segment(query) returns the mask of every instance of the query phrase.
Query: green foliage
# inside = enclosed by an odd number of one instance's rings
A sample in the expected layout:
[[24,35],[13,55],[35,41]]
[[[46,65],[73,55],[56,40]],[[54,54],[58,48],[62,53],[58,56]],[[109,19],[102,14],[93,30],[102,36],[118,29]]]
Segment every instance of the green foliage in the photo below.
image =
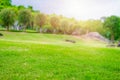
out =
[[26,9],[25,6],[21,5],[19,5],[18,8],[18,10]]
[[11,6],[11,0],[0,0],[0,5],[7,6]]
[[67,20],[64,20],[61,22],[60,29],[65,35],[67,32],[67,31],[69,24]]
[[46,33],[52,33],[52,28],[50,24],[47,24],[42,27],[43,28],[43,32]]
[[30,11],[34,11],[32,6],[29,5],[28,8]]
[[23,26],[24,27],[24,31],[25,31],[27,26],[30,24],[31,20],[31,11],[26,9],[22,9],[24,10],[20,10],[18,14],[18,18],[19,24]]
[[[43,25],[44,26],[46,22],[46,16],[43,14],[38,13],[35,18],[35,25],[39,27],[41,29],[42,29]],[[42,31],[42,30],[40,30],[40,34]]]
[[0,0],[0,11],[3,9],[8,7],[9,6],[13,6],[11,4],[11,0]]
[[79,34],[80,30],[78,29],[80,29],[80,25],[79,25],[78,21],[72,18],[73,19],[66,18],[62,16],[59,16],[60,20],[60,24],[59,28],[60,26],[60,31],[64,34],[71,34],[75,32],[75,33]]
[[15,12],[11,9],[7,8],[9,9],[3,9],[0,13],[0,17],[2,25],[6,27],[7,29],[8,31],[9,29],[9,27],[13,25],[15,21],[16,16],[15,18]]
[[114,37],[119,35],[120,33],[120,18],[116,16],[109,16],[111,17],[107,17],[104,22],[104,27],[105,27],[110,31],[111,35],[111,40],[114,41]]
[[69,22],[69,24],[66,30],[67,34],[71,34],[75,31],[77,27],[77,23],[71,22]]
[[80,21],[79,24],[81,27],[83,31],[83,33],[94,32],[98,32],[103,34],[103,33],[105,29],[103,27],[103,22],[102,24],[101,20],[88,20],[86,21]]
[[52,32],[55,33],[56,33],[58,28],[59,28],[60,24],[60,21],[58,17],[57,16],[53,16],[52,18],[51,16],[50,22],[51,26],[52,26],[54,31]]

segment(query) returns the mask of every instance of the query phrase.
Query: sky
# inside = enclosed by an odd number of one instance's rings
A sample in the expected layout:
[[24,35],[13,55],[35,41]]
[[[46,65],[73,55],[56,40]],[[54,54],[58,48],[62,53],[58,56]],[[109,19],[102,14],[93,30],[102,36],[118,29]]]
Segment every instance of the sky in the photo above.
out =
[[95,19],[99,19],[104,16],[108,16],[115,15],[120,16],[120,0],[12,0],[12,4],[17,5],[22,5],[26,6],[30,5],[34,7],[33,8],[36,10],[38,10],[43,13],[50,14],[54,14],[54,13],[58,15],[62,15],[70,18],[74,18],[80,20]]

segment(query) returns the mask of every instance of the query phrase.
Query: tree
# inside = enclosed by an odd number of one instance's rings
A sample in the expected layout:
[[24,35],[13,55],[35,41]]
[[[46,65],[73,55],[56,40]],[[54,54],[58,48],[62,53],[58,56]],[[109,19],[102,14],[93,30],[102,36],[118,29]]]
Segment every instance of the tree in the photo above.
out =
[[24,10],[20,10],[18,14],[18,18],[19,24],[23,26],[25,32],[27,27],[30,23],[31,21],[31,11],[26,9],[22,9]]
[[92,31],[93,25],[94,20],[87,20],[86,22],[85,20],[84,27],[86,31],[86,34]]
[[35,23],[34,22],[35,18],[35,14],[33,12],[31,15],[31,20],[29,26],[30,24],[31,29],[33,29]]
[[46,22],[46,16],[43,14],[38,13],[35,18],[36,27],[37,26],[39,26],[40,30],[39,30],[41,34],[42,32],[42,28],[43,26]]
[[0,6],[11,6],[11,0],[0,0]]
[[19,5],[18,8],[18,10],[26,9],[25,6],[21,5]]
[[72,34],[75,30],[76,32],[77,27],[78,27],[77,23],[71,22],[69,22],[69,25],[67,30],[67,34]]
[[62,21],[60,26],[63,33],[66,34],[67,32],[67,31],[69,24],[67,20],[64,20]]
[[56,31],[60,24],[59,18],[55,16],[53,17],[52,18],[51,16],[50,23],[53,28],[53,33],[56,33]]
[[28,8],[30,10],[33,12],[34,11],[32,6],[29,5]]
[[9,27],[14,24],[15,20],[15,12],[11,9],[3,9],[0,13],[0,18],[2,22],[2,25],[6,27],[7,29],[5,30],[9,31]]
[[115,36],[119,34],[120,30],[120,18],[116,16],[109,16],[111,17],[107,17],[104,22],[104,27],[105,27],[110,31],[111,35],[111,41],[114,42],[114,40]]
[[1,10],[7,7],[7,6],[11,6],[12,4],[11,5],[11,0],[0,0],[0,10]]

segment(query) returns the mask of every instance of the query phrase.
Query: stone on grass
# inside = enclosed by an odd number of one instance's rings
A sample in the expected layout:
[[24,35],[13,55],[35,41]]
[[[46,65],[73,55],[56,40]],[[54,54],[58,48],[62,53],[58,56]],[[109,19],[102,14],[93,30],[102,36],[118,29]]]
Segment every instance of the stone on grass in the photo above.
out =
[[67,42],[76,43],[76,41],[72,40],[70,40],[66,39],[65,41]]

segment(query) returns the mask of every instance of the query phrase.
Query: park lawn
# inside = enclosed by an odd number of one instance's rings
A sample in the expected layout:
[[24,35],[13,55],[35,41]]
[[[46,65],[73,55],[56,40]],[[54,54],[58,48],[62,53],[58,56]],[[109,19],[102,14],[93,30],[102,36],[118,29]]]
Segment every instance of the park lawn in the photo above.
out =
[[[118,48],[109,48],[105,47],[106,44],[96,41],[89,41],[87,42],[72,36],[65,35],[45,34],[34,33],[14,32],[10,32],[0,31],[4,36],[0,38],[0,80],[120,80],[120,49]],[[65,42],[66,39],[71,39],[76,41],[75,45],[74,43]]]

